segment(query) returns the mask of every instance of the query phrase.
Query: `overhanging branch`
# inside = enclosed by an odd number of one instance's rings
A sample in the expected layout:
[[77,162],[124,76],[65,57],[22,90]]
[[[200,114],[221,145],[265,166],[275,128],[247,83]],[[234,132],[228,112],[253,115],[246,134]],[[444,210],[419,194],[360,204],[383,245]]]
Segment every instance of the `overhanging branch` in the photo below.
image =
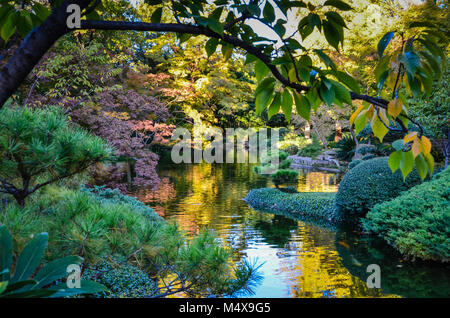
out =
[[[175,23],[153,23],[137,22],[115,21],[87,20],[81,21],[81,29],[112,30],[144,31],[159,32],[169,32],[184,33],[196,35],[203,35],[219,39],[234,46],[242,49],[260,59],[271,71],[274,77],[282,84],[299,92],[306,92],[312,88],[292,82],[281,74],[277,67],[271,63],[271,58],[265,54],[258,48],[238,38],[226,34],[221,35],[205,27]],[[370,103],[382,108],[387,109],[389,101],[383,99],[367,95],[350,92],[351,100],[362,100]],[[408,131],[402,122],[400,125],[405,132]],[[401,114],[406,118],[416,124],[408,116]]]

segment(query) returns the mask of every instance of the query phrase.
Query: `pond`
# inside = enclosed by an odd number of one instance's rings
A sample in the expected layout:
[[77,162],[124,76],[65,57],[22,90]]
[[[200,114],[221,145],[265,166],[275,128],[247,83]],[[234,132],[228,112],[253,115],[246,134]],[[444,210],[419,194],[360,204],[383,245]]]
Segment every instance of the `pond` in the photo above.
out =
[[[269,179],[254,174],[252,164],[198,164],[184,165],[160,164],[158,172],[162,181],[157,191],[141,189],[137,194],[138,198],[148,204],[167,220],[174,220],[191,236],[197,234],[201,228],[206,227],[215,231],[219,240],[233,251],[234,260],[238,262],[245,258],[261,263],[262,282],[255,288],[253,297],[448,297],[450,281],[449,276],[450,270],[449,266],[424,263],[409,263],[405,261],[389,247],[378,240],[360,235],[351,231],[327,229],[289,217],[253,210],[243,199],[250,189],[271,186]],[[307,171],[300,171],[298,191],[337,191],[340,176],[328,173]],[[368,264],[378,264],[381,269],[381,289],[368,288],[366,282],[369,275],[366,271]]]

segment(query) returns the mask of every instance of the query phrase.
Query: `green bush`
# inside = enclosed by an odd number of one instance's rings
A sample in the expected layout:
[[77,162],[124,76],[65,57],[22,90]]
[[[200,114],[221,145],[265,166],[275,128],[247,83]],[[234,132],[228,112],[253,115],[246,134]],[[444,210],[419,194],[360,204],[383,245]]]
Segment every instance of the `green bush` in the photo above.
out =
[[364,161],[352,169],[347,172],[340,184],[336,197],[336,206],[341,217],[344,221],[352,223],[357,222],[359,218],[363,217],[375,204],[384,202],[396,197],[402,192],[421,182],[416,170],[413,170],[404,182],[400,171],[393,172],[389,169],[387,156]]
[[[273,153],[268,152],[267,156],[263,157],[261,161],[261,165],[253,167],[253,171],[258,174],[269,174],[273,182],[277,188],[282,184],[295,183],[298,177],[298,171],[289,169],[292,163],[292,159],[287,159],[289,155],[287,152],[281,150]],[[277,155],[279,162],[278,166],[274,166],[271,161],[275,158],[275,160]]]
[[360,159],[356,159],[352,161],[349,164],[348,168],[351,169],[353,168],[362,162],[364,161]]
[[155,282],[143,271],[137,267],[129,264],[120,264],[119,262],[109,261],[103,261],[94,268],[89,268],[84,271],[83,275],[86,279],[90,279],[102,284],[108,288],[108,291],[102,292],[95,295],[96,297],[103,298],[137,298],[151,295],[155,292],[156,288]]
[[325,224],[334,224],[338,222],[338,219],[335,213],[334,202],[335,193],[329,193],[321,192],[289,193],[270,188],[263,188],[259,189],[252,189],[245,198],[246,202],[256,209],[270,212],[287,214],[307,221],[322,222]]
[[377,157],[375,156],[377,155],[371,154],[369,154],[362,157],[363,162],[364,161],[369,160]]
[[297,155],[300,156],[305,157],[309,157],[314,159],[323,152],[323,147],[316,136],[314,134],[312,137],[312,143],[310,143],[305,146],[298,151]]
[[300,136],[299,136],[293,132],[289,132],[283,136],[283,140],[279,143],[279,148],[284,151],[285,151],[291,155],[296,155],[299,150],[309,145],[310,141],[304,137]]
[[383,238],[403,254],[411,258],[416,258],[446,262],[450,261],[450,168],[449,168],[436,175],[432,180],[416,186],[394,199],[374,206],[362,221],[365,230],[375,233]]
[[272,182],[274,183],[277,188],[282,184],[287,184],[296,182],[298,177],[298,171],[294,170],[284,169],[280,169],[275,172],[275,173],[271,175]]

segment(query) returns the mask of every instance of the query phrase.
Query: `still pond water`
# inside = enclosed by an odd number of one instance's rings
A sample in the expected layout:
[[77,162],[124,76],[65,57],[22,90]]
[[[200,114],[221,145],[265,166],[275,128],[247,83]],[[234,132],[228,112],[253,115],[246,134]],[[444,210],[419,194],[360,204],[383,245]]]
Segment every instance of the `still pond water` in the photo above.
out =
[[[272,186],[267,178],[256,175],[249,164],[214,164],[178,165],[164,164],[159,166],[159,174],[162,181],[157,191],[140,191],[137,196],[153,208],[167,220],[174,220],[191,236],[197,234],[201,228],[207,227],[215,231],[220,241],[231,249],[236,263],[245,258],[263,263],[261,270],[263,280],[254,291],[254,297],[428,297],[450,297],[450,267],[418,263],[411,264],[404,261],[390,248],[378,240],[361,236],[351,231],[322,228],[290,217],[253,210],[243,199],[250,189]],[[299,177],[299,191],[320,192],[335,192],[341,176],[322,172],[302,171]],[[378,264],[381,269],[381,289],[372,289],[367,287],[366,280],[369,275],[366,271],[368,264]]]

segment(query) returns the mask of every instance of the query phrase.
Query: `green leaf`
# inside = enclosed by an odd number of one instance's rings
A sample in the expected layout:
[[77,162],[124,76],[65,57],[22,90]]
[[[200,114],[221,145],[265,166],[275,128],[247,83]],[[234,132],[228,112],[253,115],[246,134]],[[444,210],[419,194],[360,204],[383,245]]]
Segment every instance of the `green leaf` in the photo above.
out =
[[386,55],[382,57],[375,68],[374,73],[374,74],[378,84],[382,75],[387,69],[388,71],[388,67],[390,60],[390,56],[388,55]]
[[30,290],[22,292],[12,293],[11,293],[4,295],[0,295],[0,297],[7,298],[46,298],[51,296],[55,294],[55,291],[47,289],[39,289],[35,290]]
[[311,25],[307,24],[300,28],[299,27],[299,31],[301,35],[303,41],[312,33],[314,29]]
[[56,293],[50,296],[51,298],[72,296],[83,294],[94,294],[108,290],[104,285],[91,281],[81,280],[81,288],[68,288],[66,282],[60,283],[48,289]]
[[273,87],[276,81],[273,77],[268,77],[266,78],[260,82],[255,91],[255,95],[258,95],[261,91],[266,89],[270,89],[270,87]]
[[213,54],[214,54],[217,48],[219,42],[217,38],[211,38],[206,42],[205,47],[205,49],[208,57],[209,57]]
[[323,29],[325,37],[328,43],[338,51],[339,51],[340,34],[339,32],[334,25],[326,20],[324,20],[323,23]]
[[233,46],[229,44],[222,44],[222,53],[224,57],[225,61],[226,61],[231,57],[233,50]]
[[286,31],[286,29],[284,25],[285,21],[280,19],[281,20],[278,20],[273,29],[280,37],[283,37],[285,35]]
[[310,71],[307,69],[303,67],[302,67],[298,68],[298,70],[300,79],[306,82],[308,82],[310,78]]
[[208,28],[209,28],[213,31],[221,35],[223,35],[224,29],[223,30],[223,25],[218,21],[214,19],[207,19],[207,24]]
[[389,43],[393,37],[394,36],[394,32],[389,32],[385,34],[379,42],[378,45],[378,53],[380,58],[383,57],[384,52]]
[[67,267],[72,264],[81,265],[83,261],[83,258],[76,256],[69,256],[67,257],[61,258],[53,261],[49,263],[45,266],[34,276],[34,280],[36,281],[37,285],[33,287],[33,289],[37,288],[41,288],[46,286],[67,275]]
[[151,23],[160,23],[161,21],[163,8],[161,7],[159,8],[157,8],[153,13],[151,17]]
[[[371,126],[371,127],[374,134],[382,143],[384,136],[388,133],[389,129],[382,123],[376,114],[375,113],[372,119]],[[379,116],[384,120],[383,116]]]
[[264,109],[269,105],[273,98],[274,85],[271,85],[267,87],[268,88],[263,90],[256,96],[255,100],[256,112],[257,114],[261,114]]
[[309,122],[310,118],[311,108],[311,106],[308,100],[305,96],[298,94],[295,90],[293,93],[296,106],[297,113],[303,118]]
[[405,180],[408,174],[413,170],[414,166],[414,156],[411,150],[407,152],[402,152],[400,164],[400,169],[402,173],[403,177],[404,181]]
[[0,295],[5,291],[8,285],[8,281],[0,281]]
[[325,64],[327,67],[331,67],[331,68],[335,69],[336,67],[334,63],[328,55],[326,54],[321,50],[315,49],[314,51],[318,56]]
[[360,133],[363,128],[365,127],[368,120],[367,115],[367,110],[362,110],[358,115],[355,120],[354,123],[355,127],[355,131],[356,135]]
[[268,0],[266,3],[263,10],[263,14],[264,18],[268,23],[272,23],[275,19],[275,12],[273,7]]
[[8,285],[8,287],[5,292],[7,293],[11,293],[16,291],[25,287],[27,287],[26,290],[29,290],[31,287],[36,285],[36,281],[34,280],[23,280],[25,281],[20,281],[16,283]]
[[341,82],[344,84],[354,92],[358,94],[360,94],[360,89],[359,85],[355,79],[354,79],[349,75],[344,72],[340,71],[336,71],[335,74],[336,78]]
[[266,64],[262,61],[258,59],[255,65],[255,76],[258,82],[260,82],[262,78],[263,78],[268,74],[270,70]]
[[308,100],[310,105],[313,110],[317,110],[318,106],[321,104],[321,100],[318,92],[317,89],[310,89],[306,94],[305,96]]
[[339,0],[327,0],[324,4],[324,6],[332,6],[339,9],[343,11],[346,11],[353,10],[353,8],[351,6],[344,2]]
[[332,84],[334,88],[335,95],[335,99],[337,99],[342,102],[344,102],[350,105],[352,105],[352,101],[350,93],[343,85],[335,81],[332,81]]
[[18,258],[17,263],[15,269],[14,275],[11,280],[11,284],[19,281],[28,279],[34,271],[35,271],[41,260],[48,241],[48,233],[42,233],[37,235],[34,239],[25,246]]
[[281,93],[279,92],[278,91],[275,95],[273,100],[268,110],[268,119],[272,118],[271,117],[279,112],[281,105]]
[[390,168],[393,173],[398,169],[400,165],[400,161],[402,156],[402,152],[400,151],[395,151],[390,155],[388,160],[388,164]]
[[419,154],[415,159],[415,163],[417,171],[422,181],[425,179],[428,173],[428,165],[424,156],[422,155],[424,154]]
[[[8,230],[5,225],[0,225],[0,270],[1,272],[0,277],[0,281],[6,280],[10,280],[10,272],[12,263],[12,259],[13,247],[12,238]],[[5,272],[3,271],[8,270]]]
[[0,35],[3,40],[4,40],[6,44],[10,38],[14,33],[16,29],[15,23],[14,22],[15,12],[11,11],[5,20],[5,21],[0,31]]
[[281,107],[286,118],[289,123],[290,123],[291,117],[292,112],[293,98],[289,90],[287,89],[285,89],[282,94]]
[[432,153],[426,153],[428,154],[424,154],[424,156],[427,162],[428,168],[430,172],[430,176],[434,175],[433,174],[434,168],[434,159],[432,155],[430,154]]
[[335,23],[336,24],[340,25],[343,27],[347,28],[346,24],[342,17],[337,12],[329,11],[330,12],[326,12],[325,15],[327,18],[329,20]]
[[208,17],[208,18],[213,19],[219,21],[220,21],[220,18],[222,14],[224,8],[222,7],[218,7],[220,8],[216,8]]
[[335,92],[333,87],[332,87],[328,89],[326,86],[326,84],[322,83],[319,91],[321,99],[330,106],[331,106],[334,100],[335,96]]
[[245,65],[250,64],[258,60],[259,59],[255,56],[251,54],[247,53],[246,56]]
[[21,11],[19,16],[18,19],[17,28],[20,34],[24,39],[29,32],[30,32],[33,27],[33,23],[29,12],[24,10],[22,11]]
[[392,147],[396,150],[399,151],[403,150],[404,146],[404,141],[403,139],[399,139],[397,140],[392,143]]
[[438,61],[435,58],[435,57],[427,52],[421,52],[421,54],[425,59],[431,68],[434,74],[431,75],[433,75],[437,78],[439,79],[441,76],[442,75],[441,68]]
[[50,14],[51,13],[50,10],[41,4],[34,1],[33,10],[38,18],[43,22]]
[[420,57],[416,54],[410,51],[403,54],[399,57],[399,61],[403,63],[405,66],[408,72],[410,72],[413,76],[416,72],[417,68],[421,66]]

